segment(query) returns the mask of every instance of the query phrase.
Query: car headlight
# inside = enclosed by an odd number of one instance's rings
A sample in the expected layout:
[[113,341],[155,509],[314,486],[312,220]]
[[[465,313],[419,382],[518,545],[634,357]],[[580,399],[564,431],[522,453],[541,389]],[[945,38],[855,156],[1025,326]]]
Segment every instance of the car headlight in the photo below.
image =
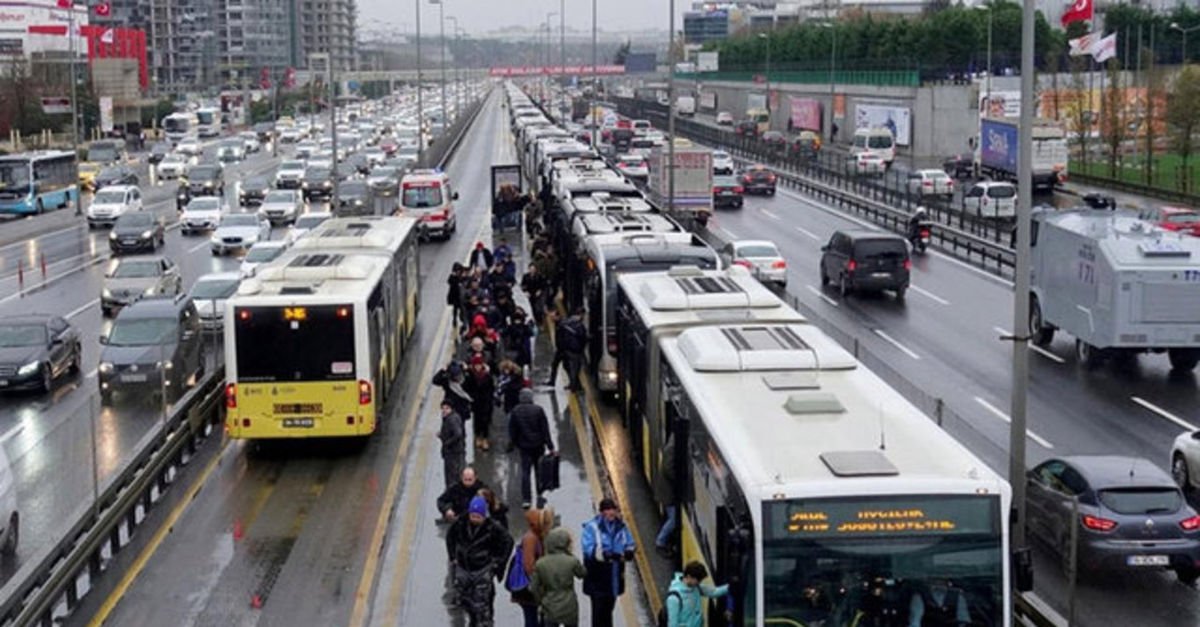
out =
[[152,231],[150,230],[146,230],[141,233],[141,238],[144,239],[149,239],[152,235]]
[[102,297],[105,298],[110,298],[113,296],[112,295],[111,291],[107,288],[103,288],[102,291]]
[[35,373],[38,369],[40,365],[40,362],[35,360],[21,366],[17,371],[18,376],[27,376]]
[[364,204],[362,199],[355,199],[354,202],[354,204],[358,206],[362,206]]
[[114,241],[118,239],[116,233],[114,232],[110,232],[109,235],[109,239]]
[[205,181],[204,183],[204,187],[209,188],[213,187],[213,182],[211,181]]
[[325,181],[321,184],[325,187],[331,187],[332,183],[331,181]]
[[98,367],[98,371],[102,374],[109,374],[113,372],[114,368],[113,364],[109,362],[101,362]]
[[162,369],[169,370],[173,369],[173,362],[165,360],[156,362],[155,367],[158,369]]
[[156,292],[156,288],[154,287],[150,287],[145,290],[143,294],[146,296],[153,296]]
[[308,186],[309,186],[307,181],[306,181],[302,183],[302,187],[304,188],[308,188]]

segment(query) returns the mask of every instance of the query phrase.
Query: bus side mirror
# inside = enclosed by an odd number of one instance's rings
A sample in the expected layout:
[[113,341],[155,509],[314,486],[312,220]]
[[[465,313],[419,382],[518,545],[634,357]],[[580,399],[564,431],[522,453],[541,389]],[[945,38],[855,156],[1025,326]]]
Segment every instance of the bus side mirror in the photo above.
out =
[[1031,549],[1027,546],[1013,551],[1012,560],[1012,564],[1014,581],[1013,583],[1015,591],[1020,592],[1029,592],[1033,590],[1034,577],[1033,570],[1033,561]]

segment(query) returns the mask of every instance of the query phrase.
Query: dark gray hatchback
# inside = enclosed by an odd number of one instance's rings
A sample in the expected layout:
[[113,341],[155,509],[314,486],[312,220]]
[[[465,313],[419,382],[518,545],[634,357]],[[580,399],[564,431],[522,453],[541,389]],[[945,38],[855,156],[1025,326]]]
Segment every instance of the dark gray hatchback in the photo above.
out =
[[828,243],[822,247],[820,274],[822,286],[835,285],[844,297],[853,291],[894,291],[898,299],[903,299],[910,282],[911,261],[907,242],[899,235],[866,230],[842,230],[834,233]]

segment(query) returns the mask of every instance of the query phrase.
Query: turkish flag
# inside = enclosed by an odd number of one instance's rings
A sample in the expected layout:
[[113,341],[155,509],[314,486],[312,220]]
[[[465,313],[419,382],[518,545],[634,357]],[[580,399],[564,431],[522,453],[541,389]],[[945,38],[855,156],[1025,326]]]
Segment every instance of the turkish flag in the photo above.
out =
[[72,8],[73,4],[73,0],[57,0],[57,7],[63,9],[68,9]]
[[1066,9],[1061,18],[1061,23],[1064,28],[1072,22],[1081,21],[1091,21],[1093,18],[1093,11],[1094,7],[1093,0],[1074,0],[1073,4]]
[[[111,11],[111,5],[107,2],[102,2],[94,5],[94,10],[97,16],[106,17],[110,15]],[[1080,0],[1083,1],[1089,1],[1087,0]],[[1090,8],[1089,10],[1089,16],[1090,14]]]

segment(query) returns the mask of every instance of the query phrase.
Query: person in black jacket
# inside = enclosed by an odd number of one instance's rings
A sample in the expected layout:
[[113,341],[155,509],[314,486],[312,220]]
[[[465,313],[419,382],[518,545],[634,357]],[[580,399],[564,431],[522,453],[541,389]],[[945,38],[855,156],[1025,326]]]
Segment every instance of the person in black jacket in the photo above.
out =
[[442,422],[438,436],[441,443],[445,487],[449,488],[457,481],[466,465],[465,427],[462,417],[454,411],[453,404],[447,400],[443,400],[441,404]]
[[466,273],[465,269],[460,263],[455,262],[447,279],[448,290],[446,299],[447,305],[451,306],[453,311],[453,320],[456,325],[465,325],[466,321],[466,317],[463,311],[463,307],[465,303]]
[[572,391],[580,390],[579,374],[583,361],[583,353],[587,343],[587,330],[582,320],[582,309],[577,309],[571,316],[556,325],[555,336],[555,352],[551,367],[551,377],[547,384],[553,386],[557,378],[558,365],[562,363],[566,366],[568,377],[568,389]]
[[484,497],[476,495],[469,502],[468,515],[457,520],[447,532],[446,543],[453,574],[454,585],[459,601],[469,617],[469,624],[473,627],[492,627],[495,591],[493,579],[502,579],[507,558],[512,549],[514,542],[508,531],[488,516],[488,506]]
[[462,364],[456,361],[451,361],[446,367],[438,371],[432,378],[432,383],[442,388],[445,400],[450,402],[455,412],[465,420],[471,419],[472,398],[464,386],[464,370]]
[[461,480],[448,487],[437,499],[437,508],[446,522],[453,522],[459,519],[466,510],[472,498],[476,496],[480,490],[488,487],[483,481],[477,478],[474,467],[468,466],[461,472]]
[[465,386],[472,399],[472,410],[475,448],[487,452],[490,448],[490,427],[494,409],[495,381],[482,353],[471,355]]
[[493,254],[485,245],[482,241],[478,241],[469,258],[468,267],[473,268],[477,267],[487,271],[493,264]]
[[[555,454],[555,447],[551,437],[547,416],[542,408],[533,402],[533,391],[527,388],[520,391],[518,404],[511,412],[508,419],[510,450],[515,449],[520,453],[520,474],[522,505],[523,509],[529,509],[532,504],[530,481],[531,472],[544,452]],[[544,498],[539,494],[538,508],[544,506]]]

